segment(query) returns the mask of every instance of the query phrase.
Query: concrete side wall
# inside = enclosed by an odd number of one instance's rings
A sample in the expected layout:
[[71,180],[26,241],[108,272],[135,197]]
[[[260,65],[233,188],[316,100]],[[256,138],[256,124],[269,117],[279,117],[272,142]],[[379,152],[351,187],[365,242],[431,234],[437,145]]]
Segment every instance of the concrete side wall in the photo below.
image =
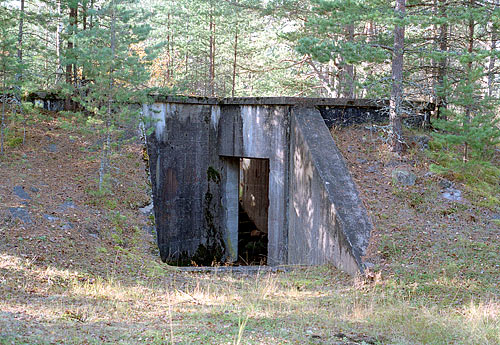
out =
[[355,185],[346,166],[343,158],[336,146],[319,112],[314,108],[292,108],[290,175],[289,229],[288,264],[319,264],[330,263],[347,272],[354,274],[362,270],[361,257],[367,247],[371,226],[367,213],[362,205]]
[[255,225],[261,232],[268,233],[268,218],[269,196],[269,161],[262,159],[243,159],[242,168],[242,181],[240,181],[243,186],[241,200],[242,206]]
[[272,106],[228,105],[221,108],[217,149],[219,155],[233,157],[262,158],[269,159],[270,171],[269,184],[268,235],[268,264],[273,265],[286,263],[287,251],[287,228],[288,173],[289,165],[289,106]]
[[238,184],[240,171],[240,159],[232,157],[222,157],[223,168],[221,172],[222,182],[222,192],[221,207],[223,212],[221,222],[225,245],[226,249],[225,253],[224,260],[231,262],[237,261],[238,257],[238,198],[239,188]]
[[220,259],[224,254],[223,233],[220,223],[222,217],[220,205],[221,191],[220,187],[223,165],[210,147],[216,146],[217,126],[220,115],[218,106],[202,105],[157,103],[143,108],[144,115],[152,119],[151,125],[155,130],[148,138],[148,149],[154,199],[158,244],[162,260],[174,263],[185,264],[193,260],[201,264],[208,264],[215,258]]

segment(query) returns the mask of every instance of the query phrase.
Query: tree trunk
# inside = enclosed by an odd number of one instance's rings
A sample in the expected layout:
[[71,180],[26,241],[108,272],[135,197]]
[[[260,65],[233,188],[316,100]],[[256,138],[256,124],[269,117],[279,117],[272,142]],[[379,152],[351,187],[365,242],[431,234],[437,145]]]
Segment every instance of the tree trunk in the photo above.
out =
[[[468,29],[468,48],[467,50],[469,54],[473,53],[474,42],[474,38],[475,22],[472,16],[469,20]],[[465,114],[464,125],[468,124],[471,118],[472,104],[470,103],[465,105]],[[467,163],[469,158],[468,155],[469,150],[468,147],[469,145],[467,141],[464,142],[463,157],[463,162]],[[467,75],[471,85],[473,81],[471,80],[472,72],[472,59],[469,59],[467,66]],[[475,5],[475,0],[470,0],[469,6],[470,6],[469,10],[473,9]]]
[[[66,56],[67,58],[73,55],[73,40],[72,42],[74,31],[75,33],[76,15],[77,9],[70,6],[69,17],[69,27],[67,47]],[[73,86],[73,65],[70,63],[66,63],[66,84]],[[67,95],[65,102],[65,110],[71,110],[72,106],[71,95]]]
[[108,161],[110,145],[110,133],[111,129],[112,109],[114,86],[114,69],[116,42],[116,24],[115,3],[116,2],[112,1],[111,8],[111,25],[110,29],[111,33],[111,60],[110,77],[108,95],[107,117],[105,123],[106,126],[105,131],[106,137],[103,146],[101,157],[99,173],[99,190],[102,191],[104,181],[104,177],[107,171],[108,165]]
[[170,62],[172,57],[171,56],[171,16],[170,11],[167,16],[167,54],[166,75],[166,81],[164,86],[168,86],[171,82],[171,72],[170,67],[171,69],[171,64]]
[[94,0],[91,0],[90,3],[90,8],[92,11],[91,10],[90,21],[89,26],[91,30],[93,27],[93,16],[94,4]]
[[[82,26],[84,31],[87,30],[88,23],[88,15],[87,11],[88,7],[88,3],[87,1],[83,1],[82,4]],[[81,72],[81,81],[80,86],[84,86],[85,82],[85,78],[86,72],[83,66],[82,65]]]
[[[392,63],[392,87],[390,103],[390,124],[392,133],[391,138],[391,150],[398,153],[402,152],[402,128],[401,121],[403,92],[403,65],[404,43],[405,28],[404,24],[400,24],[396,23],[394,30],[394,43]],[[406,7],[405,0],[396,0],[395,10],[395,14],[398,19],[403,19],[405,15],[405,11]]]
[[188,16],[186,20],[186,34],[187,32],[186,42],[185,61],[185,74],[187,77],[188,73],[189,51],[189,44],[190,40],[189,29],[190,17]]
[[[350,99],[354,98],[354,66],[351,64],[344,64],[344,89],[343,96]],[[350,24],[346,26],[346,37],[348,42],[354,42],[354,24]]]
[[237,62],[237,57],[238,37],[238,23],[236,20],[235,27],[235,31],[234,48],[234,52],[232,80],[232,86],[231,97],[235,97],[236,76]]
[[61,58],[61,38],[62,34],[63,26],[61,19],[62,12],[61,11],[61,0],[57,0],[57,12],[56,43],[57,68],[56,73],[56,84],[60,82],[61,79],[63,74],[63,70]]
[[[489,60],[488,73],[488,96],[491,97],[493,96],[495,87],[494,82],[495,73],[494,71],[495,67],[496,59],[495,53],[497,48],[498,34],[498,24],[492,21],[491,28],[491,52]],[[499,4],[499,0],[495,0],[495,10],[497,9]]]
[[2,82],[2,99],[1,97],[2,103],[2,111],[1,115],[0,132],[0,154],[4,155],[4,137],[5,117],[5,107],[6,99],[5,95],[6,89],[6,67],[4,64],[4,70]]
[[209,44],[210,48],[209,57],[209,88],[210,96],[215,97],[215,30],[214,13],[214,9],[212,1],[210,3],[209,25],[210,33]]
[[[23,61],[23,28],[25,12],[25,0],[20,0],[20,14],[18,36],[18,42],[17,55],[19,67],[18,66],[19,70],[16,76],[17,82],[22,82],[23,78],[23,69],[22,65]],[[16,86],[16,91],[15,97],[18,102],[19,110],[23,118],[23,146],[26,142],[26,115],[23,110],[21,99],[21,86],[20,84]]]
[[[439,49],[442,55],[443,54],[445,55],[440,58],[438,65],[437,78],[437,90],[434,91],[436,95],[435,100],[436,118],[441,118],[446,120],[446,114],[443,114],[442,110],[447,108],[447,104],[446,97],[444,93],[444,82],[447,72],[447,63],[448,59],[446,55],[448,48],[448,24],[445,22],[440,25],[439,32]],[[447,18],[446,7],[446,0],[441,0],[439,7],[440,14],[442,18]]]
[[[25,2],[26,1],[22,0],[20,2],[20,16],[19,23],[18,40],[18,44],[17,55],[19,63],[22,63],[23,55],[23,51],[22,47],[23,41],[23,28],[25,9]],[[22,79],[22,73],[21,72],[18,79]]]
[[[72,57],[75,59],[75,63],[73,63],[73,85],[77,90],[78,86],[78,69],[76,61],[76,54]],[[78,3],[75,9],[74,17],[73,36],[76,37],[76,34],[78,30]],[[74,41],[73,43],[73,49],[77,48],[76,47],[76,43]],[[77,106],[73,103],[73,107]],[[77,109],[72,109],[75,110]]]

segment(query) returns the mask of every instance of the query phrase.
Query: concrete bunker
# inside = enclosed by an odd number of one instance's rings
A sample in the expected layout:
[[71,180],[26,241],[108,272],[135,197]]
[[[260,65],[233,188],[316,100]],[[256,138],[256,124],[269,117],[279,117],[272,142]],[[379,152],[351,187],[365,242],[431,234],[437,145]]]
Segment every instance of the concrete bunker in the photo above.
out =
[[[157,97],[154,104],[143,106],[143,112],[154,131],[148,137],[148,144],[158,242],[162,261],[183,265],[195,262],[199,265],[209,265],[215,262],[252,263],[312,265],[330,263],[353,275],[363,270],[362,257],[367,246],[372,225],[341,154],[336,147],[326,124],[333,125],[365,117],[374,120],[385,117],[381,104],[364,100],[281,98],[232,98],[226,99]],[[267,247],[250,260],[250,250],[245,254],[245,246],[252,244],[251,234],[254,230],[253,235],[262,239],[259,245],[267,241]],[[240,219],[244,213],[255,229],[243,229]],[[265,260],[256,260],[264,252]]]

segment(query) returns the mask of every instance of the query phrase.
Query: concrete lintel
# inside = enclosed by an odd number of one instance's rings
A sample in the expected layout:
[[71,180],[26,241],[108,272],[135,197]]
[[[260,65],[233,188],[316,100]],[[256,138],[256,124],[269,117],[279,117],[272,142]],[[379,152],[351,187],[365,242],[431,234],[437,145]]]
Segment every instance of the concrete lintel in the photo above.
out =
[[194,104],[211,105],[286,105],[315,106],[324,106],[361,107],[378,108],[390,105],[389,104],[388,100],[358,99],[330,98],[313,98],[291,97],[247,97],[225,98],[203,97],[173,96],[163,95],[150,95],[155,102],[170,103]]

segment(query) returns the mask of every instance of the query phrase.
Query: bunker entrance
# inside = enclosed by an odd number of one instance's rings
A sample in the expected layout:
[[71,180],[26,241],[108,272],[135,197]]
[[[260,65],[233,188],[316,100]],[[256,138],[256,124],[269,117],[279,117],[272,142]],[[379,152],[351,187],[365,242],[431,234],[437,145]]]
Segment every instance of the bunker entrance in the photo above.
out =
[[268,247],[268,219],[269,197],[269,159],[240,158],[239,181],[239,188],[238,243],[238,263],[246,265],[263,265],[267,264]]

